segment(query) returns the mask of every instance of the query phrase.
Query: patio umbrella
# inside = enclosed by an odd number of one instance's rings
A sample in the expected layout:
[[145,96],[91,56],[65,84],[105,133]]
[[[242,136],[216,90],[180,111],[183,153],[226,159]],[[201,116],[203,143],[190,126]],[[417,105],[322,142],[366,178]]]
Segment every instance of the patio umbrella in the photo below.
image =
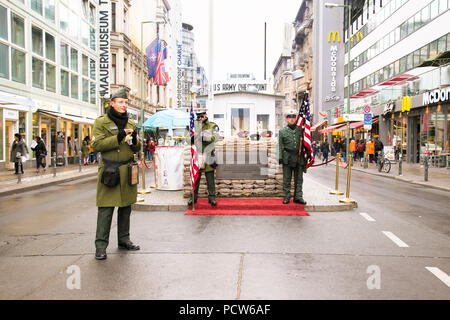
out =
[[184,127],[189,126],[190,122],[190,117],[189,113],[183,111],[172,109],[161,111],[156,113],[148,119],[143,125],[145,129],[154,128],[161,128],[161,127],[170,129],[178,127]]

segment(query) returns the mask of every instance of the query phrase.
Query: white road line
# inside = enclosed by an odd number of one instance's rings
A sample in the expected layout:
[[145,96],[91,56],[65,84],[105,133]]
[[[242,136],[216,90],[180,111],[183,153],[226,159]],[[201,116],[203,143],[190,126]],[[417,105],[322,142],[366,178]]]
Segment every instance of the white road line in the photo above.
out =
[[450,276],[445,273],[438,268],[434,267],[426,267],[426,269],[432,273],[449,287],[450,287]]
[[359,214],[367,220],[371,222],[375,222],[376,220],[374,219],[366,213],[361,213]]
[[387,231],[383,231],[384,234],[395,243],[400,247],[409,247],[408,245],[396,236],[391,232]]

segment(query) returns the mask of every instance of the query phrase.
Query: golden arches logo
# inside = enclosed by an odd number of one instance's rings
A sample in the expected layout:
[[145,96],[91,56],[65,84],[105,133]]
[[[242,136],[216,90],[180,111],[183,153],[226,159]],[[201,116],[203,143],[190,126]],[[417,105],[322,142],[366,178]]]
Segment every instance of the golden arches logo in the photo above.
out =
[[359,37],[359,40],[362,40],[363,39],[363,35],[359,30],[355,35],[350,38],[350,41],[353,42],[355,37],[356,39],[357,41]]
[[338,42],[340,42],[341,41],[339,32],[330,32],[328,38],[328,42],[331,42],[331,38],[333,38],[333,42],[336,42],[336,37]]

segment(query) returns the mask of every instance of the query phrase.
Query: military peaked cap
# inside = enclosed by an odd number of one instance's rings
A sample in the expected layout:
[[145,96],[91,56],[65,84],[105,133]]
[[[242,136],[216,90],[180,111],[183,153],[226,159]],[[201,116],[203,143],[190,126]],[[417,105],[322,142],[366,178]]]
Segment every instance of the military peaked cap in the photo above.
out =
[[112,100],[116,98],[128,99],[128,94],[126,89],[125,88],[121,88],[112,95],[111,100]]

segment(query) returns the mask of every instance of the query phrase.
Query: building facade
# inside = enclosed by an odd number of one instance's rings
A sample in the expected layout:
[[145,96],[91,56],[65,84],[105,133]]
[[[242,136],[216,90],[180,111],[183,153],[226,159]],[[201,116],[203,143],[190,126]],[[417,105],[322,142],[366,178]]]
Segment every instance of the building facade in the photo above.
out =
[[[363,39],[351,42],[351,74],[350,99],[352,112],[361,113],[364,106],[370,106],[374,117],[377,121],[368,132],[356,127],[352,132],[354,136],[367,139],[378,133],[384,145],[394,147],[398,155],[408,162],[417,163],[422,161],[424,155],[428,153],[437,158],[449,151],[450,131],[449,104],[448,89],[450,85],[450,68],[447,60],[435,59],[439,54],[447,52],[450,48],[449,28],[441,27],[447,25],[450,18],[450,2],[445,0],[435,0],[415,1],[411,0],[369,1],[346,1],[354,6],[350,38],[358,37]],[[344,41],[349,41],[349,37],[346,33]],[[430,59],[429,63],[423,62]]]
[[[99,97],[98,68],[99,61],[98,48],[98,1],[88,0],[16,0],[12,1],[0,0],[0,168],[11,168],[10,157],[10,147],[14,139],[14,133],[21,133],[29,148],[34,136],[41,136],[48,149],[47,165],[50,163],[50,155],[57,153],[57,165],[65,165],[66,161],[74,162],[81,140],[87,136],[92,137],[92,126],[97,116],[101,114]],[[34,165],[34,161],[28,161],[27,166]]]

